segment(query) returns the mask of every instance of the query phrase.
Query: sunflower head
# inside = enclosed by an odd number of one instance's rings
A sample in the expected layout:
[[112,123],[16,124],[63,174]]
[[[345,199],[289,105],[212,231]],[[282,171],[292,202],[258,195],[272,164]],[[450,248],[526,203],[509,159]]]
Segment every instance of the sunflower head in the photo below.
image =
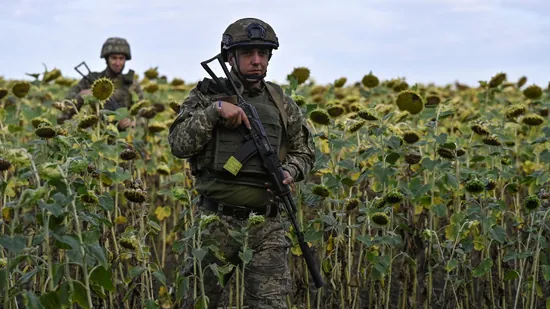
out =
[[30,90],[31,86],[32,85],[28,82],[24,81],[20,81],[15,83],[12,88],[12,93],[18,98],[22,98],[26,96]]
[[0,100],[1,100],[5,97],[7,96],[8,92],[8,90],[4,88],[0,87]]
[[497,87],[505,81],[507,77],[506,74],[501,72],[492,77],[488,85],[491,88],[495,88]]
[[371,70],[371,72],[363,77],[361,82],[364,86],[368,88],[372,88],[377,87],[380,83],[380,82],[377,76],[373,75]]
[[539,86],[535,85],[531,85],[523,90],[523,94],[526,98],[534,100],[539,99],[542,95],[542,90]]
[[420,94],[414,91],[408,90],[403,90],[397,95],[396,103],[399,109],[403,111],[407,111],[413,115],[417,114],[421,112],[425,104],[424,99],[420,95]]
[[317,124],[322,125],[329,125],[330,123],[330,117],[329,113],[326,110],[318,108],[313,110],[312,110],[309,115],[310,120]]
[[293,69],[292,73],[288,76],[290,81],[290,77],[294,77],[299,85],[304,83],[310,76],[310,72],[309,68],[305,67],[298,67]]
[[114,86],[113,82],[109,79],[105,77],[102,77],[94,81],[91,88],[92,94],[95,98],[101,101],[104,101],[110,98],[114,91]]
[[344,86],[347,81],[347,78],[346,77],[342,77],[338,79],[334,82],[334,87],[336,88],[340,88]]
[[532,113],[533,114],[526,115],[522,120],[523,123],[529,126],[537,126],[541,125],[544,121],[544,119],[542,116]]

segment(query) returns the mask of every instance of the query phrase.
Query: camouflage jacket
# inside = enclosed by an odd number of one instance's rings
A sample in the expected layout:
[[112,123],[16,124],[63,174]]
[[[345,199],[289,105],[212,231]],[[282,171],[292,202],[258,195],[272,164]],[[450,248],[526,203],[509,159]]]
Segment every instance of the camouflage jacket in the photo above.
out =
[[[132,95],[132,91],[137,94],[140,101],[144,98],[142,89],[134,79],[134,71],[130,70],[127,74],[113,74],[110,69],[108,68],[100,72],[90,72],[86,77],[81,79],[78,84],[72,87],[68,92],[65,99],[75,99],[77,109],[81,108],[83,101],[79,93],[83,90],[90,89],[94,81],[102,77],[110,78],[115,86],[115,90],[112,96],[105,104],[105,108],[108,109],[114,110],[118,108],[125,107],[129,108],[133,104]],[[72,111],[71,116],[75,113]]]
[[[188,96],[181,105],[179,114],[170,127],[168,139],[172,154],[179,158],[190,158],[198,155],[211,138],[220,118],[217,109],[215,101],[199,91],[200,84],[191,90]],[[288,95],[284,95],[284,106],[288,116],[287,131],[288,151],[282,162],[283,168],[289,172],[295,181],[303,181],[312,168],[315,160],[315,145],[309,128],[300,108]],[[242,85],[239,92],[243,92]]]

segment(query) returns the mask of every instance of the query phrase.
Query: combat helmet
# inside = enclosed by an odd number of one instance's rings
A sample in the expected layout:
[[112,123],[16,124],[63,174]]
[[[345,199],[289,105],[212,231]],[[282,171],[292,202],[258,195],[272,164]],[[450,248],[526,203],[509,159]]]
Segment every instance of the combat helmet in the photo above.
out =
[[102,48],[100,58],[107,58],[109,54],[117,53],[126,55],[126,60],[131,60],[131,54],[130,47],[126,39],[118,37],[111,37],[106,40]]
[[259,19],[253,18],[244,18],[236,21],[228,26],[224,32],[222,38],[221,47],[221,51],[224,61],[228,62],[227,55],[228,51],[232,48],[240,46],[260,46],[269,47],[276,50],[279,46],[279,41],[272,27],[267,23]]

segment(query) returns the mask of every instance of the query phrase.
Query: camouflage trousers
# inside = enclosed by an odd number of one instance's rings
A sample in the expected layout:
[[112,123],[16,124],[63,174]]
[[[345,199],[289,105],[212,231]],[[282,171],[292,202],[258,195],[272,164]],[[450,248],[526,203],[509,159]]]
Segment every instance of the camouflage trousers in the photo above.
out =
[[[235,269],[224,277],[223,284],[219,283],[218,277],[209,269],[204,270],[208,265],[215,263],[220,266],[226,266],[230,263],[242,269],[242,261],[239,255],[244,246],[232,236],[232,231],[240,232],[242,228],[248,225],[247,247],[252,249],[252,259],[245,265],[244,280],[240,277],[239,284],[244,290],[244,308],[267,309],[287,309],[286,296],[291,287],[291,281],[288,260],[291,243],[285,234],[280,213],[275,217],[263,217],[265,221],[250,226],[248,219],[242,220],[224,215],[220,215],[201,208],[198,214],[203,216],[216,215],[219,220],[213,220],[201,227],[200,237],[204,247],[213,244],[219,248],[218,254],[209,249],[202,261],[203,275],[205,293],[209,301],[208,309],[221,308],[221,299],[227,283],[236,272]],[[193,260],[189,259],[183,274],[188,275],[193,273]],[[190,284],[195,280],[190,276]],[[233,297],[233,307],[235,304],[235,297]],[[201,221],[198,216],[196,222]],[[200,297],[200,284],[198,290]]]

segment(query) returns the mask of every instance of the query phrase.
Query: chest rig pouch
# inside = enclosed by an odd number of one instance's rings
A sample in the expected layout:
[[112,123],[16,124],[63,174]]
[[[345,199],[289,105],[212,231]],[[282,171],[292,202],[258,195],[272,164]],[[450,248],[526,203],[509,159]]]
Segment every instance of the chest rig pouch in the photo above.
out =
[[[210,162],[209,166],[202,169],[198,177],[207,178],[216,178],[217,181],[263,187],[268,180],[267,174],[258,155],[254,142],[250,139],[246,139],[246,133],[237,129],[228,129],[221,125],[214,127],[212,139],[205,147],[203,154],[205,158],[204,162]],[[285,157],[287,150],[286,128],[288,119],[284,105],[282,89],[276,85],[265,82],[267,93],[246,100],[254,106],[263,125],[271,145],[279,154],[281,160]],[[236,96],[228,96],[224,94],[207,94],[211,101],[223,100],[235,104],[237,103]],[[200,87],[205,87],[204,80]],[[199,88],[203,94],[204,89]],[[212,82],[210,86],[216,86]]]

